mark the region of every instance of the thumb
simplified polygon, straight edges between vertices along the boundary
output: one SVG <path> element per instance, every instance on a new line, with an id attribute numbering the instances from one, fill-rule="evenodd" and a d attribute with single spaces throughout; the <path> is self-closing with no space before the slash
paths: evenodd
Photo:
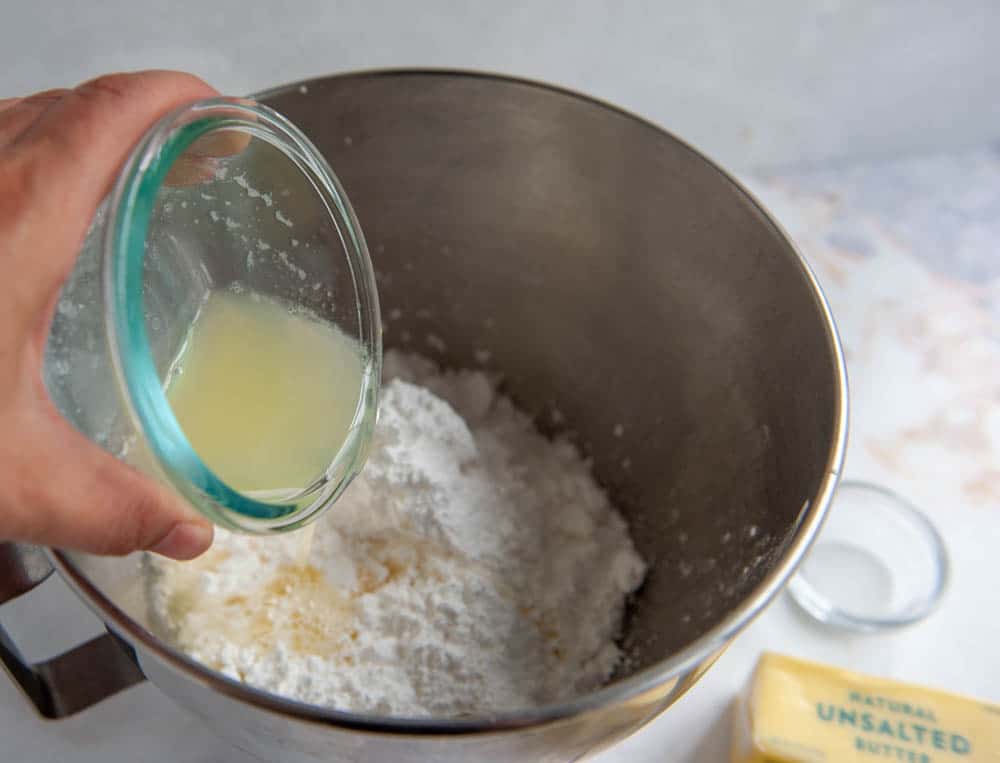
<path id="1" fill-rule="evenodd" d="M 12 454 L 19 466 L 19 495 L 12 511 L 14 523 L 11 535 L 32 542 L 108 555 L 122 555 L 138 550 L 148 550 L 176 559 L 192 559 L 208 549 L 213 539 L 213 526 L 169 489 L 119 461 L 88 440 L 53 410 L 41 412 L 29 430 L 30 443 L 20 443 L 18 454 Z"/>

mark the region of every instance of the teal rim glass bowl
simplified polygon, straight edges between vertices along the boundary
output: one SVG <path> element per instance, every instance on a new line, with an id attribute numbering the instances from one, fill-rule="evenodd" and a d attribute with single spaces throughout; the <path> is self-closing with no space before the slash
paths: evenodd
<path id="1" fill-rule="evenodd" d="M 165 116 L 148 131 L 126 161 L 111 192 L 97 212 L 76 265 L 61 294 L 48 339 L 44 368 L 46 385 L 57 407 L 78 429 L 114 455 L 169 485 L 215 523 L 231 529 L 260 533 L 300 528 L 333 503 L 363 466 L 374 427 L 381 370 L 381 328 L 373 268 L 360 225 L 340 183 L 320 153 L 298 129 L 275 111 L 247 100 L 218 98 L 191 103 Z M 273 299 L 332 325 L 358 343 L 362 367 L 353 418 L 343 445 L 308 485 L 263 495 L 244 493 L 223 481 L 200 457 L 179 425 L 165 393 L 165 382 L 210 291 L 250 291 Z"/>

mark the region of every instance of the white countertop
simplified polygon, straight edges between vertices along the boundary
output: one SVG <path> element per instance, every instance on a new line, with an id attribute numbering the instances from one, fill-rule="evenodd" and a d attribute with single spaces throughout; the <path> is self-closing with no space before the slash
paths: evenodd
<path id="1" fill-rule="evenodd" d="M 807 622 L 783 596 L 740 636 L 707 675 L 669 711 L 628 740 L 594 758 L 599 763 L 639 763 L 726 760 L 729 735 L 728 705 L 763 649 L 778 651 L 1000 701 L 1000 617 L 994 607 L 1000 560 L 995 539 L 1000 538 L 1000 148 L 989 148 L 952 155 L 752 178 L 747 181 L 802 247 L 826 290 L 838 321 L 847 353 L 852 395 L 851 436 L 845 475 L 890 485 L 925 510 L 945 537 L 953 562 L 952 586 L 939 610 L 923 623 L 895 634 L 861 637 L 833 633 Z M 148 684 L 137 686 L 74 718 L 49 724 L 38 719 L 9 682 L 0 679 L 0 729 L 5 759 L 36 762 L 73 760 L 81 763 L 149 761 L 245 763 L 245 756 L 227 747 Z M 29 648 L 29 657 L 40 658 L 98 631 L 92 618 L 57 581 L 49 581 L 42 592 L 3 608 L 3 621 Z"/>
<path id="2" fill-rule="evenodd" d="M 846 350 L 851 398 L 851 434 L 844 476 L 879 482 L 903 494 L 927 513 L 943 535 L 951 556 L 953 580 L 940 608 L 929 619 L 906 630 L 888 635 L 849 636 L 822 628 L 802 617 L 785 594 L 745 631 L 698 684 L 670 710 L 634 736 L 594 760 L 600 763 L 652 763 L 656 761 L 725 761 L 729 742 L 728 705 L 764 649 L 1000 701 L 1000 616 L 995 607 L 1000 560 L 994 539 L 1000 538 L 1000 148 L 958 154 L 748 179 L 750 187 L 776 215 L 809 259 L 831 303 Z"/>

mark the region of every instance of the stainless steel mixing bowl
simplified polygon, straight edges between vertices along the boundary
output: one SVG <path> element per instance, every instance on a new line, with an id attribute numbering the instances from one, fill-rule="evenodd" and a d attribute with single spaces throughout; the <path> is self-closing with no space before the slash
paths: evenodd
<path id="1" fill-rule="evenodd" d="M 665 709 L 706 670 L 729 641 L 780 591 L 818 531 L 840 469 L 845 444 L 846 404 L 843 358 L 827 305 L 802 257 L 764 209 L 732 178 L 687 145 L 647 122 L 594 100 L 543 85 L 491 76 L 420 71 L 351 74 L 282 87 L 261 97 L 303 129 L 328 158 L 357 208 L 378 272 L 387 346 L 417 349 L 451 366 L 485 366 L 503 372 L 506 390 L 549 431 L 568 431 L 593 459 L 594 470 L 628 518 L 635 541 L 652 570 L 628 612 L 623 643 L 634 659 L 609 686 L 560 705 L 474 718 L 406 720 L 341 713 L 281 699 L 233 682 L 185 658 L 149 631 L 138 558 L 109 559 L 59 550 L 49 555 L 61 574 L 107 625 L 111 633 L 47 664 L 26 666 L 8 638 L 0 638 L 0 657 L 42 711 L 52 717 L 67 714 L 144 677 L 242 748 L 268 761 L 569 761 L 620 739 Z M 22 592 L 46 573 L 45 559 L 22 548 L 6 546 L 0 601 Z"/>

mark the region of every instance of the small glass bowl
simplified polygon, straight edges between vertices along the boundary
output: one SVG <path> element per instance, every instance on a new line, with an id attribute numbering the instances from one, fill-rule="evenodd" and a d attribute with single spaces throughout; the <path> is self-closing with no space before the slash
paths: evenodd
<path id="1" fill-rule="evenodd" d="M 869 633 L 910 625 L 926 617 L 937 605 L 946 587 L 949 575 L 949 564 L 943 540 L 929 520 L 915 507 L 888 489 L 864 482 L 844 481 L 838 487 L 833 504 L 819 538 L 789 585 L 789 593 L 800 608 L 821 623 L 854 631 Z"/>
<path id="2" fill-rule="evenodd" d="M 120 459 L 170 485 L 195 508 L 225 528 L 255 533 L 291 531 L 314 519 L 335 501 L 364 464 L 376 417 L 381 360 L 381 330 L 374 272 L 358 220 L 336 176 L 316 147 L 293 125 L 270 108 L 242 99 L 214 98 L 185 105 L 156 122 L 133 150 L 97 214 L 61 296 L 47 341 L 44 374 L 49 393 L 60 411 L 85 435 Z M 308 484 L 261 495 L 242 491 L 226 483 L 201 458 L 187 438 L 168 401 L 164 387 L 207 295 L 216 291 L 257 293 L 334 327 L 358 345 L 362 366 L 350 428 L 341 446 Z M 299 404 L 294 399 L 273 400 L 273 409 Z"/>

